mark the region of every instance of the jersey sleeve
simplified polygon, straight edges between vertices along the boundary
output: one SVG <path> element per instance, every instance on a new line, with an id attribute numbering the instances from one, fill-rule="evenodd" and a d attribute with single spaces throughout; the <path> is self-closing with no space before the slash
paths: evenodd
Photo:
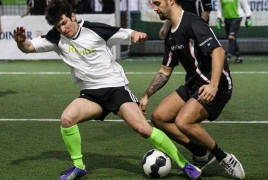
<path id="1" fill-rule="evenodd" d="M 57 46 L 59 42 L 60 38 L 60 34 L 56 29 L 54 26 L 46 35 L 42 36 L 40 36 L 31 40 L 32 43 L 37 53 L 38 52 L 43 52 L 56 51 L 58 50 Z"/>
<path id="2" fill-rule="evenodd" d="M 45 38 L 47 36 L 40 36 L 38 37 L 31 40 L 31 41 L 37 53 L 41 52 L 45 52 L 56 51 L 57 47 L 57 46 Z"/>
<path id="3" fill-rule="evenodd" d="M 164 56 L 162 61 L 162 65 L 170 67 L 174 67 L 178 65 L 179 63 L 179 61 L 178 60 L 174 58 L 173 54 L 167 43 L 167 40 L 165 40 L 165 51 Z"/>
<path id="4" fill-rule="evenodd" d="M 244 12 L 246 17 L 250 17 L 252 13 L 251 12 L 250 6 L 249 5 L 248 0 L 240 0 L 241 5 L 241 9 L 242 8 Z"/>
<path id="5" fill-rule="evenodd" d="M 193 21 L 189 24 L 189 30 L 187 30 L 188 35 L 199 45 L 203 53 L 206 54 L 210 51 L 216 47 L 222 46 L 221 45 L 214 33 L 208 24 L 206 23 L 200 18 Z"/>
<path id="6" fill-rule="evenodd" d="M 83 27 L 85 27 L 93 31 L 106 41 L 108 45 L 113 46 L 111 45 L 123 44 L 127 44 L 127 45 L 131 44 L 131 33 L 134 31 L 130 29 L 119 28 L 121 27 L 111 26 L 106 24 L 94 22 L 91 22 L 85 21 Z"/>
<path id="7" fill-rule="evenodd" d="M 218 18 L 222 18 L 222 9 L 221 2 L 222 1 L 218 0 L 217 3 L 218 4 L 217 15 Z"/>
<path id="8" fill-rule="evenodd" d="M 130 45 L 131 43 L 131 33 L 134 31 L 130 29 L 128 29 L 120 28 L 118 32 L 113 35 L 107 42 L 109 45 L 115 45 L 119 44 Z"/>

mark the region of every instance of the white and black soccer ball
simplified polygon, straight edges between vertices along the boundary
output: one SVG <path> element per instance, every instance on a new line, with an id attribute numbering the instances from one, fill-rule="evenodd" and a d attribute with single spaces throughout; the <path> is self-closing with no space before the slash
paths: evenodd
<path id="1" fill-rule="evenodd" d="M 164 177 L 169 174 L 169 173 L 171 169 L 171 158 L 161 151 L 157 149 L 153 149 L 151 150 L 150 150 L 143 156 L 142 161 L 142 166 L 145 174 L 152 178 L 160 178 Z"/>

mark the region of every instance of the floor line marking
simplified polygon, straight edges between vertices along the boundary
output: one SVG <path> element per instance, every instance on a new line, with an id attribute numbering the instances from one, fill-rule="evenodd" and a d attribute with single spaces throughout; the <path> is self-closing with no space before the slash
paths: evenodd
<path id="1" fill-rule="evenodd" d="M 241 124 L 268 124 L 268 121 L 217 121 L 217 120 L 212 122 L 208 121 L 204 121 L 201 123 L 215 123 L 236 124 L 234 123 Z M 0 119 L 0 121 L 36 121 L 49 122 L 53 121 L 51 122 L 58 122 L 61 120 L 59 119 Z M 108 119 L 103 121 L 110 122 L 124 122 L 124 120 L 118 120 Z M 97 120 L 91 120 L 94 121 L 99 121 Z M 146 120 L 149 121 L 150 123 L 150 120 Z"/>
<path id="2" fill-rule="evenodd" d="M 30 75 L 34 74 L 41 75 L 57 75 L 57 74 L 61 75 L 70 74 L 70 72 L 0 72 L 0 74 L 5 75 Z M 233 74 L 268 74 L 268 71 L 252 72 L 254 71 L 234 71 L 236 72 L 231 72 L 231 76 Z M 156 72 L 125 72 L 125 74 L 130 74 L 128 75 L 135 74 L 156 74 Z M 173 74 L 187 74 L 184 72 L 173 72 Z"/>

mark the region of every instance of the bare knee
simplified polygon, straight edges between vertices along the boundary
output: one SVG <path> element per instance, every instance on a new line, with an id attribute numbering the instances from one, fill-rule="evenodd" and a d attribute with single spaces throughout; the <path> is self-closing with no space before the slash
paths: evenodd
<path id="1" fill-rule="evenodd" d="M 158 127 L 162 127 L 163 122 L 164 123 L 162 118 L 158 112 L 156 111 L 154 111 L 151 116 L 150 119 L 152 123 L 154 126 L 160 128 Z"/>
<path id="2" fill-rule="evenodd" d="M 236 39 L 236 37 L 232 35 L 228 35 L 228 39 Z"/>
<path id="3" fill-rule="evenodd" d="M 150 125 L 145 126 L 147 125 L 140 125 L 137 129 L 136 131 L 141 135 L 139 136 L 143 136 L 142 137 L 147 139 L 148 138 L 151 136 L 153 129 Z"/>
<path id="4" fill-rule="evenodd" d="M 61 117 L 61 124 L 63 128 L 68 128 L 74 125 L 75 125 L 73 118 L 68 114 L 69 113 L 64 112 Z"/>
<path id="5" fill-rule="evenodd" d="M 191 124 L 188 123 L 187 118 L 186 116 L 181 116 L 177 117 L 177 118 L 175 122 L 176 126 L 179 130 L 181 132 L 184 134 L 189 134 L 190 128 L 191 128 Z"/>

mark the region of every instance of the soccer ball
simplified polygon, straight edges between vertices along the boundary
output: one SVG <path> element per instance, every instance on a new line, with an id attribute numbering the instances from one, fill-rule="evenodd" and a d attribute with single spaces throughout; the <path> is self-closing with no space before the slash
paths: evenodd
<path id="1" fill-rule="evenodd" d="M 151 150 L 150 150 L 143 156 L 142 161 L 142 166 L 145 174 L 152 178 L 161 178 L 167 176 L 171 169 L 171 158 L 161 151 L 157 149 L 153 149 Z"/>

